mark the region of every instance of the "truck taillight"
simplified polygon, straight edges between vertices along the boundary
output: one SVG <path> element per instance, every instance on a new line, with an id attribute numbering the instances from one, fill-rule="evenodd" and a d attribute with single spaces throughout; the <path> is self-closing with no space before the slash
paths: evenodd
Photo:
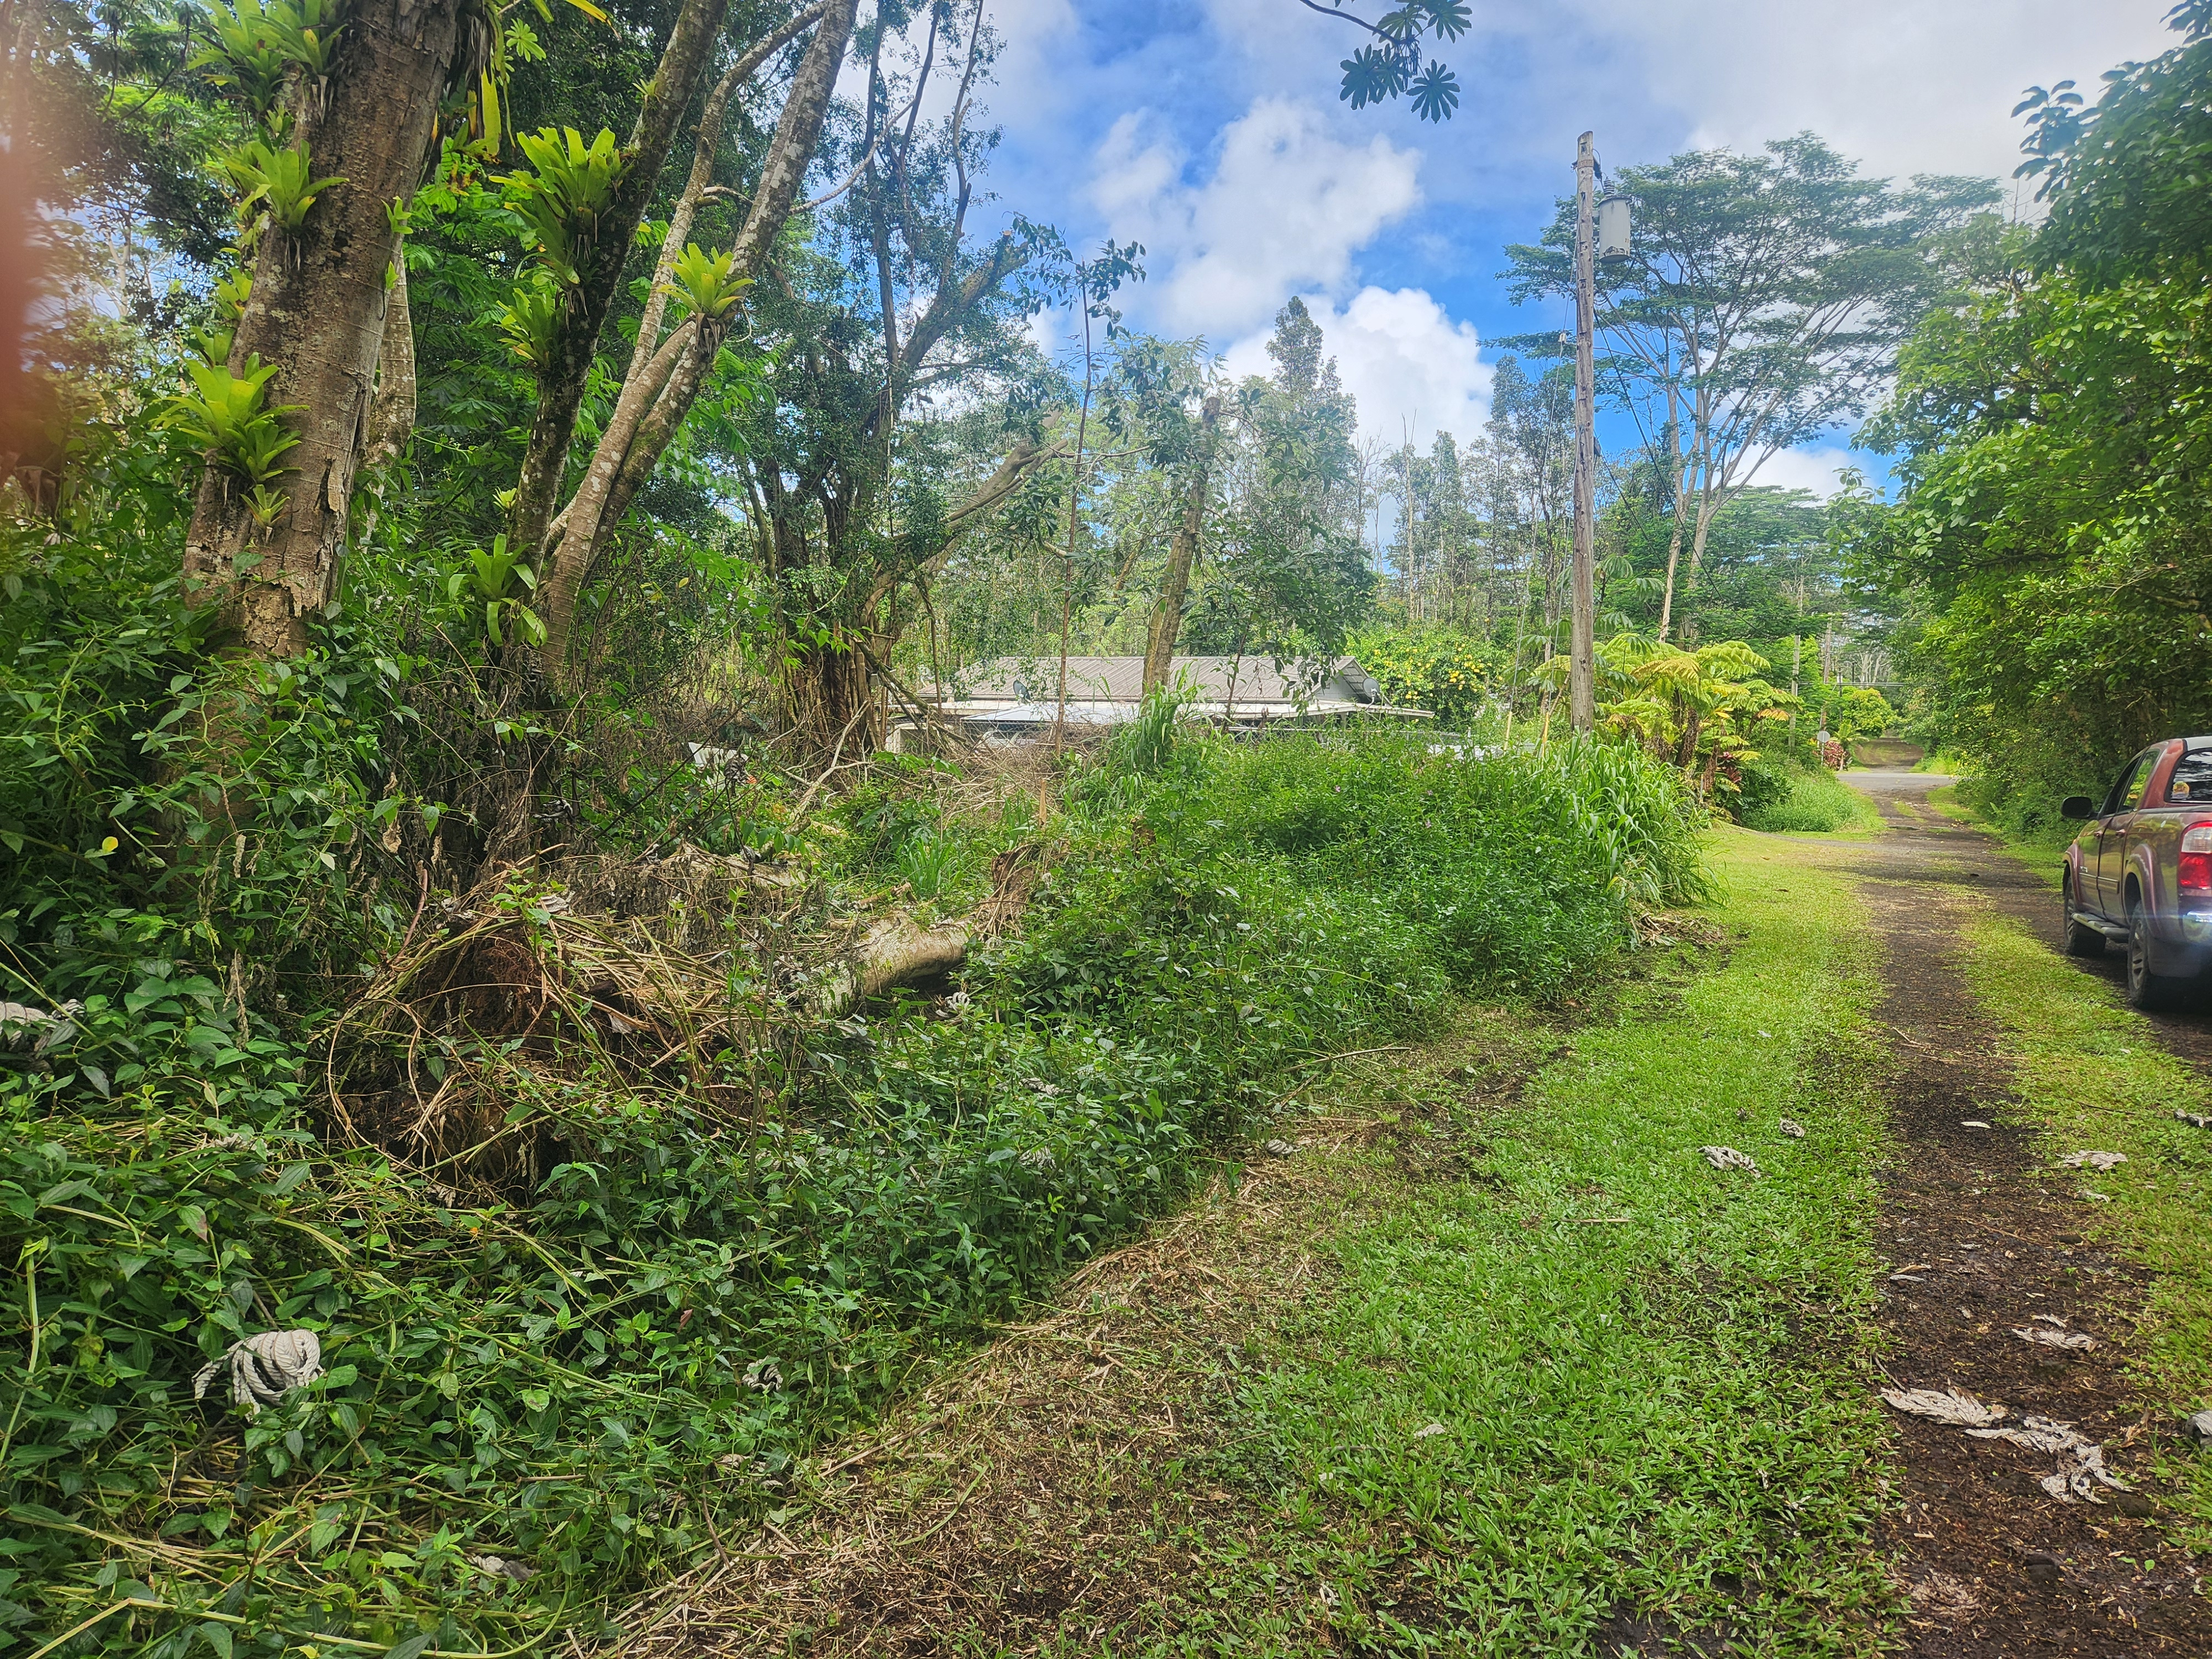
<path id="1" fill-rule="evenodd" d="M 2177 886 L 2183 894 L 2212 895 L 2212 821 L 2203 821 L 2188 825 L 2181 837 L 2177 869 Z"/>

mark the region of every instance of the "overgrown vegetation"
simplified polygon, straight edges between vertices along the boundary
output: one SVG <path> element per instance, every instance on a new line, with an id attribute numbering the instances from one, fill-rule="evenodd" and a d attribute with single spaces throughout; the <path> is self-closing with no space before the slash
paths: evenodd
<path id="1" fill-rule="evenodd" d="M 493 1652 L 598 1620 L 623 1593 L 711 1548 L 713 1517 L 769 1509 L 794 1456 L 874 1408 L 935 1347 L 969 1338 L 1134 1222 L 1174 1201 L 1207 1147 L 1255 1127 L 1304 1067 L 1420 1030 L 1460 988 L 1541 995 L 1626 939 L 1632 913 L 1696 892 L 1700 809 L 1678 772 L 1629 747 L 1589 742 L 1470 760 L 1395 733 L 1291 734 L 1252 747 L 1178 733 L 1170 702 L 1067 776 L 1061 811 L 928 767 L 891 768 L 807 821 L 769 783 L 728 778 L 721 811 L 777 838 L 795 881 L 756 898 L 703 851 L 685 855 L 720 881 L 584 906 L 595 866 L 513 874 L 466 898 L 410 908 L 391 874 L 445 815 L 379 767 L 438 750 L 412 700 L 446 694 L 417 663 L 336 631 L 330 656 L 227 669 L 200 655 L 166 580 L 131 588 L 68 545 L 37 556 L 7 657 L 8 957 L 17 994 L 74 1012 L 75 1036 L 1 1074 L 0 1249 L 12 1267 L 0 1314 L 28 1338 L 7 1360 L 4 1466 L 16 1540 L 1 1571 L 19 1639 L 106 1614 L 88 1641 L 181 1653 L 198 1641 L 269 1651 L 316 1637 Z M 958 994 L 819 1017 L 842 912 L 888 883 L 940 907 L 1033 882 L 1029 925 L 974 957 Z M 298 1327 L 317 1333 L 328 1374 L 246 1419 L 191 1379 L 248 1333 Z M 40 635 L 89 602 L 116 625 L 74 645 Z M 217 778 L 203 763 L 216 738 L 254 763 Z M 697 819 L 690 769 L 659 823 Z M 608 813 L 623 780 L 603 770 L 588 809 Z"/>
<path id="2" fill-rule="evenodd" d="M 1894 512 L 1867 514 L 1852 538 L 1863 569 L 1888 586 L 1916 637 L 1911 665 L 1925 689 L 1924 740 L 1969 756 L 1979 772 L 1972 799 L 2014 833 L 2049 834 L 2064 795 L 2098 793 L 2145 743 L 2211 723 L 2205 632 L 2195 620 L 2208 592 L 2203 491 L 2205 220 L 2194 195 L 2212 137 L 2203 113 L 2212 73 L 2212 8 L 2191 0 L 2168 15 L 2183 42 L 2158 58 L 2112 70 L 2093 103 L 2067 83 L 2029 95 L 2027 174 L 2036 178 L 2049 215 L 2038 229 L 1982 222 L 1954 240 L 1948 258 L 1956 298 L 1929 318 L 1902 359 L 1899 389 L 1869 435 L 1896 455 L 1903 498 Z"/>
<path id="3" fill-rule="evenodd" d="M 1224 1164 L 1200 1205 L 1082 1276 L 1054 1308 L 856 1442 L 846 1466 L 804 1479 L 753 1579 L 731 1597 L 666 1596 L 698 1621 L 662 1624 L 647 1652 L 702 1640 L 742 1652 L 780 1652 L 867 1632 L 877 1644 L 1050 1655 L 1611 1653 L 1624 1644 L 1871 1655 L 1901 1601 L 1870 1535 L 1881 1521 L 1883 1426 L 1863 1369 L 1880 1267 L 1868 1245 L 1885 1120 L 1877 1074 L 1852 1056 L 1877 989 L 1850 880 L 1814 848 L 1723 830 L 1712 849 L 1727 953 L 1692 946 L 1583 976 L 1558 1021 L 1464 1007 L 1439 1042 L 1348 1061 L 1304 1094 L 1279 1133 L 1299 1152 Z M 1694 1148 L 1717 1139 L 1754 1153 L 1765 1175 L 1716 1175 Z M 963 1571 L 985 1552 L 1001 1571 Z"/>
<path id="4" fill-rule="evenodd" d="M 1746 764 L 1737 815 L 1749 828 L 1771 832 L 1828 833 L 1844 829 L 1875 829 L 1880 820 L 1868 797 L 1824 769 L 1786 769 L 1755 762 Z"/>

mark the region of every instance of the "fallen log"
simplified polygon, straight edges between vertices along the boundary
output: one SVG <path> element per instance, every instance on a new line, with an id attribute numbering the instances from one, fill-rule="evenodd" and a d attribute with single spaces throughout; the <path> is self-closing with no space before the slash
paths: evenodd
<path id="1" fill-rule="evenodd" d="M 956 969 L 965 963 L 969 942 L 969 930 L 963 921 L 945 921 L 925 930 L 911 916 L 902 914 L 880 920 L 871 927 L 851 953 L 824 973 L 820 988 L 820 1004 L 825 1015 L 835 1018 L 869 999 L 899 986 L 913 984 Z"/>

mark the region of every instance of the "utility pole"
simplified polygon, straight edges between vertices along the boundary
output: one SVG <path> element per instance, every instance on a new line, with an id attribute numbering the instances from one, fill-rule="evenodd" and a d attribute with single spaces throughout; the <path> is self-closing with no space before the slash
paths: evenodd
<path id="1" fill-rule="evenodd" d="M 1574 730 L 1586 732 L 1595 729 L 1594 507 L 1596 454 L 1594 424 L 1594 233 L 1595 161 L 1591 131 L 1580 135 L 1577 163 L 1576 310 L 1576 449 L 1573 483 L 1573 545 L 1571 574 L 1571 721 Z"/>

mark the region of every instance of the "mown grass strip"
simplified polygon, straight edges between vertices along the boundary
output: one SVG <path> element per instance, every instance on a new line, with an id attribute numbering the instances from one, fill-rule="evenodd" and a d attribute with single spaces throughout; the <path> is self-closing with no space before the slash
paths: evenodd
<path id="1" fill-rule="evenodd" d="M 2175 1109 L 2212 1115 L 2212 1085 L 2195 1066 L 2164 1049 L 2151 1023 L 2122 1005 L 2111 987 L 2055 954 L 2016 921 L 1984 910 L 1967 923 L 1966 974 L 1976 996 L 2001 1027 L 2022 1116 L 2040 1127 L 2052 1184 L 2063 1194 L 2097 1194 L 2075 1204 L 2083 1232 L 2154 1271 L 2147 1311 L 2129 1366 L 2147 1408 L 2163 1415 L 2212 1407 L 2212 1133 L 2174 1119 Z M 2166 1490 L 2177 1509 L 2177 1537 L 2200 1551 L 2212 1547 L 2212 1459 L 2167 1447 L 2160 1478 L 2184 1483 Z M 2129 1162 L 2100 1176 L 2057 1167 L 2057 1159 L 2086 1148 L 2123 1152 Z"/>
<path id="2" fill-rule="evenodd" d="M 1309 1580 L 1341 1630 L 1381 1650 L 1593 1654 L 1607 1620 L 1632 1611 L 1689 1631 L 1725 1627 L 1759 1652 L 1869 1652 L 1887 1618 L 1890 1595 L 1863 1541 L 1877 1499 L 1882 1431 L 1861 1358 L 1872 1292 L 1873 1168 L 1887 1144 L 1882 1103 L 1861 1024 L 1878 990 L 1863 920 L 1848 878 L 1818 867 L 1814 848 L 1733 831 L 1715 840 L 1728 955 L 1691 976 L 1632 994 L 1612 1020 L 1583 1029 L 1516 1105 L 1484 1125 L 1488 1168 L 1474 1180 L 1417 1185 L 1326 1241 L 1342 1271 L 1338 1293 L 1283 1330 L 1267 1371 L 1243 1392 L 1244 1479 L 1270 1482 L 1282 1535 L 1255 1550 L 1276 1571 L 1246 1571 L 1242 1544 L 1214 1559 L 1218 1616 L 1183 1632 L 1176 1650 L 1247 1651 L 1269 1623 L 1267 1582 Z M 1709 1143 L 1750 1152 L 1764 1173 L 1716 1172 L 1698 1154 Z M 1783 1116 L 1804 1123 L 1802 1141 L 1778 1133 Z"/>

